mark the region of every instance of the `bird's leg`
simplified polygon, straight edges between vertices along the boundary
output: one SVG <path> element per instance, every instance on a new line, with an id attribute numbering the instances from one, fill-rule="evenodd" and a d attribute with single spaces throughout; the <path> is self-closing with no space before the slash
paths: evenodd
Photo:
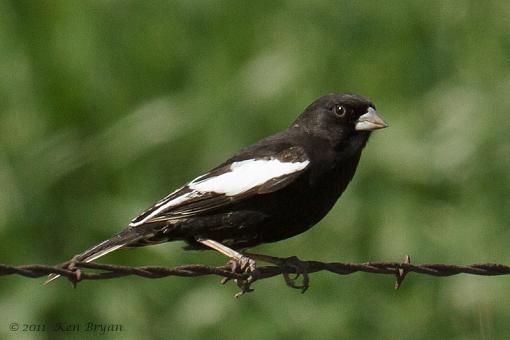
<path id="1" fill-rule="evenodd" d="M 253 291 L 250 286 L 257 278 L 258 273 L 255 260 L 232 249 L 214 240 L 208 239 L 197 238 L 196 241 L 201 243 L 227 256 L 231 259 L 232 267 L 232 272 L 237 272 L 248 273 L 249 277 L 245 280 L 235 280 L 236 283 L 241 290 L 241 292 L 236 294 L 236 298 L 245 293 Z"/>
<path id="2" fill-rule="evenodd" d="M 281 268 L 283 272 L 282 274 L 285 281 L 288 286 L 293 288 L 300 289 L 304 293 L 309 287 L 308 265 L 307 262 L 300 261 L 296 256 L 285 258 L 280 258 L 267 255 L 257 254 L 244 252 L 244 255 L 248 256 L 251 258 L 273 264 Z M 295 269 L 296 274 L 293 278 L 289 273 L 285 272 L 285 267 Z M 303 279 L 301 285 L 296 284 L 296 280 L 302 275 Z"/>

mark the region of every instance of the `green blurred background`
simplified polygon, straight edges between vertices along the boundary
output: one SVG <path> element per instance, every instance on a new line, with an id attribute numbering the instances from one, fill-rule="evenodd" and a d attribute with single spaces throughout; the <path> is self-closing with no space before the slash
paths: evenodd
<path id="1" fill-rule="evenodd" d="M 137 214 L 176 187 L 211 168 L 242 147 L 289 125 L 299 112 L 315 98 L 333 91 L 358 93 L 371 98 L 391 127 L 373 134 L 354 180 L 332 212 L 315 228 L 290 240 L 254 248 L 256 252 L 328 261 L 400 261 L 409 253 L 415 263 L 438 262 L 466 264 L 480 262 L 510 263 L 509 195 L 510 189 L 510 3 L 503 1 L 167 1 L 61 1 L 0 1 L 0 264 L 58 263 L 119 231 Z M 237 290 L 233 284 L 220 286 L 218 277 L 149 279 L 130 277 L 107 281 L 85 281 L 74 290 L 66 279 L 44 287 L 42 281 L 13 276 L 0 278 L 0 338 L 83 338 L 90 333 L 10 332 L 9 322 L 53 325 L 57 322 L 122 324 L 123 332 L 106 334 L 105 338 L 234 339 L 439 339 L 510 339 L 510 278 L 463 276 L 439 278 L 410 274 L 400 291 L 393 291 L 393 277 L 360 273 L 347 276 L 319 273 L 311 275 L 311 289 L 303 295 L 286 287 L 281 277 L 255 283 L 255 291 L 237 300 L 232 297 Z M 172 266 L 189 263 L 224 264 L 225 258 L 212 252 L 183 252 L 180 242 L 114 253 L 100 260 L 111 264 Z"/>

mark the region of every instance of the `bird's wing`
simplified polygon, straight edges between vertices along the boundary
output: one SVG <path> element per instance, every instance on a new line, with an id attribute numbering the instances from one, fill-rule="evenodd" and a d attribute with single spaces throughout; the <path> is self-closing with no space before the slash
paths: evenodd
<path id="1" fill-rule="evenodd" d="M 130 226 L 135 227 L 143 224 L 174 220 L 199 214 L 257 195 L 266 194 L 282 189 L 292 182 L 306 170 L 310 162 L 302 147 L 290 146 L 276 153 L 272 150 L 259 149 L 255 152 L 242 152 L 204 175 L 197 177 L 186 185 L 173 192 L 164 198 L 131 221 Z"/>

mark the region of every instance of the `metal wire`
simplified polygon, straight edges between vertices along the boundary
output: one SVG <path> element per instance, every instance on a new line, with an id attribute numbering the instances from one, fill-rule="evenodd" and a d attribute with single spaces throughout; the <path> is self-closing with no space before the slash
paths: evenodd
<path id="1" fill-rule="evenodd" d="M 407 273 L 411 272 L 433 276 L 443 277 L 461 274 L 481 275 L 485 276 L 506 275 L 510 274 L 510 267 L 506 265 L 491 263 L 464 265 L 440 264 L 411 264 L 409 256 L 406 256 L 404 262 L 380 262 L 350 263 L 332 262 L 328 263 L 316 261 L 299 261 L 301 268 L 306 268 L 306 273 L 292 265 L 286 264 L 285 259 L 279 259 L 283 262 L 281 266 L 266 266 L 258 267 L 256 277 L 248 283 L 282 274 L 308 274 L 321 271 L 326 271 L 341 275 L 346 275 L 358 272 L 364 272 L 376 274 L 395 275 L 397 280 L 394 288 L 399 288 Z M 57 266 L 35 265 L 10 266 L 0 263 L 0 276 L 17 275 L 32 278 L 42 277 L 52 273 L 59 274 L 67 278 L 75 284 L 83 280 L 95 280 L 110 279 L 133 275 L 153 279 L 171 276 L 192 277 L 214 275 L 245 282 L 251 274 L 232 270 L 229 264 L 219 267 L 214 267 L 198 264 L 185 265 L 176 267 L 142 266 L 136 267 L 94 263 L 76 262 L 73 269 L 65 269 Z M 250 291 L 248 285 L 245 291 Z"/>

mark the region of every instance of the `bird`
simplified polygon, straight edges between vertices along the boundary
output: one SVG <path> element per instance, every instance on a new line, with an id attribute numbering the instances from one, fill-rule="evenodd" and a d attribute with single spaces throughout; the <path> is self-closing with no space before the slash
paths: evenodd
<path id="1" fill-rule="evenodd" d="M 224 162 L 172 192 L 131 220 L 127 227 L 114 236 L 80 253 L 61 266 L 68 267 L 77 262 L 90 262 L 121 248 L 131 248 L 173 241 L 185 241 L 185 250 L 213 249 L 226 255 L 244 270 L 252 272 L 256 270 L 257 255 L 244 252 L 249 248 L 265 243 L 280 241 L 302 233 L 318 223 L 330 211 L 353 177 L 359 162 L 362 151 L 366 145 L 372 131 L 389 126 L 378 113 L 374 104 L 368 99 L 359 95 L 347 93 L 331 93 L 320 97 L 311 103 L 288 128 L 242 149 Z M 54 280 L 59 274 L 50 274 L 47 282 Z M 259 259 L 270 261 L 272 257 L 259 255 Z"/>

